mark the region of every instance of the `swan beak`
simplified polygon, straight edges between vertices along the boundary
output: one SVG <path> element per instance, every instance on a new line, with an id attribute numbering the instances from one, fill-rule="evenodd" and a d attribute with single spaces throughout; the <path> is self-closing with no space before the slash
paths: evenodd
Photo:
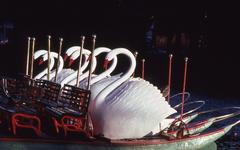
<path id="1" fill-rule="evenodd" d="M 92 54 L 90 54 L 87 60 L 87 61 L 91 61 Z"/>
<path id="2" fill-rule="evenodd" d="M 109 62 L 109 60 L 105 59 L 104 62 L 103 67 L 106 71 L 107 70 Z"/>
<path id="3" fill-rule="evenodd" d="M 44 61 L 42 57 L 39 61 L 38 65 L 42 65 Z"/>
<path id="4" fill-rule="evenodd" d="M 64 61 L 65 63 L 68 57 L 68 55 L 66 53 L 64 56 Z"/>
<path id="5" fill-rule="evenodd" d="M 70 59 L 68 67 L 70 67 L 73 63 L 74 61 L 75 60 L 70 57 Z"/>

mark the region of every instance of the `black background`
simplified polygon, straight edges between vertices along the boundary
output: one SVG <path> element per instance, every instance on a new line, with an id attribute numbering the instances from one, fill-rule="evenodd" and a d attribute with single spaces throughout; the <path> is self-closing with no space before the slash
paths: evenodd
<path id="1" fill-rule="evenodd" d="M 189 56 L 189 69 L 187 89 L 200 92 L 221 96 L 235 96 L 239 97 L 239 70 L 240 61 L 238 53 L 239 49 L 239 23 L 238 25 L 239 12 L 235 4 L 223 3 L 218 3 L 211 5 L 203 1 L 188 3 L 190 2 L 171 2 L 147 0 L 104 0 L 98 1 L 90 0 L 84 1 L 56 0 L 46 1 L 42 0 L 36 1 L 16 1 L 10 0 L 6 1 L 2 0 L 0 6 L 0 21 L 8 21 L 13 22 L 14 28 L 9 35 L 10 39 L 8 45 L 1 45 L 0 64 L 1 75 L 6 75 L 13 74 L 17 72 L 24 72 L 27 42 L 27 37 L 32 36 L 36 37 L 36 48 L 47 48 L 47 40 L 46 36 L 50 34 L 52 36 L 54 47 L 57 47 L 59 37 L 64 37 L 64 49 L 68 48 L 73 45 L 77 45 L 81 35 L 87 36 L 87 41 L 86 46 L 90 49 L 91 45 L 90 38 L 93 33 L 97 34 L 97 47 L 104 46 L 111 48 L 121 47 L 125 47 L 133 51 L 138 50 L 139 52 L 138 62 L 142 58 L 146 58 L 146 78 L 158 85 L 167 84 L 167 54 L 163 56 L 153 55 L 149 55 L 144 52 L 144 38 L 149 22 L 149 17 L 154 16 L 158 22 L 163 24 L 162 30 L 175 32 L 182 31 L 189 32 L 196 37 L 193 41 L 203 32 L 207 33 L 207 47 L 203 49 L 197 49 L 196 46 L 192 46 L 187 56 Z M 174 57 L 173 85 L 177 90 L 181 90 L 183 69 L 183 61 L 184 55 L 176 55 Z M 208 17 L 206 22 L 203 21 L 203 15 L 207 12 Z"/>

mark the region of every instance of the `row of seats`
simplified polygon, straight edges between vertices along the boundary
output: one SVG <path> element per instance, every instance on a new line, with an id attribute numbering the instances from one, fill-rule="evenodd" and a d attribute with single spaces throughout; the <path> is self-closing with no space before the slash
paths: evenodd
<path id="1" fill-rule="evenodd" d="M 66 137 L 69 131 L 74 132 L 84 133 L 88 137 L 92 135 L 92 129 L 89 129 L 88 109 L 91 91 L 87 90 L 81 89 L 77 87 L 69 85 L 65 85 L 62 89 L 60 85 L 56 83 L 50 81 L 42 80 L 34 80 L 29 78 L 29 76 L 22 75 L 14 79 L 12 78 L 2 78 L 0 84 L 1 88 L 0 113 L 0 123 L 7 123 L 13 134 L 16 135 L 16 128 L 23 128 L 32 129 L 38 136 L 42 136 L 42 130 L 43 126 L 50 126 L 52 125 L 55 129 L 56 133 L 59 133 L 61 127 L 62 128 Z M 50 122 L 46 121 L 46 120 L 50 119 Z"/>

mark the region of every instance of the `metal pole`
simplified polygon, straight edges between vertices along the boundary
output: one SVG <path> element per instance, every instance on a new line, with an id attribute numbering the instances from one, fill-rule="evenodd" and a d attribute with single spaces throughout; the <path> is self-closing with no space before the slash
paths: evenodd
<path id="1" fill-rule="evenodd" d="M 62 50 L 62 46 L 63 38 L 60 38 L 59 49 L 57 61 L 56 71 L 55 74 L 55 78 L 54 80 L 56 83 L 57 79 L 58 69 L 60 61 L 61 52 Z"/>
<path id="2" fill-rule="evenodd" d="M 48 35 L 48 62 L 47 75 L 47 80 L 50 80 L 50 55 L 51 41 L 51 37 L 52 36 Z"/>
<path id="3" fill-rule="evenodd" d="M 76 84 L 77 88 L 79 85 L 80 75 L 81 69 L 82 57 L 82 53 L 84 44 L 85 36 L 81 36 L 81 44 L 80 51 L 79 62 L 79 66 L 77 74 L 77 79 Z"/>
<path id="4" fill-rule="evenodd" d="M 184 108 L 184 97 L 185 93 L 184 95 L 185 91 L 186 83 L 187 71 L 187 67 L 188 59 L 186 56 L 185 61 L 184 75 L 183 87 L 182 96 L 182 103 L 181 116 L 181 120 L 182 120 Z"/>
<path id="5" fill-rule="evenodd" d="M 87 89 L 90 90 L 90 85 L 92 73 L 92 65 L 94 54 L 95 45 L 96 39 L 96 35 L 92 35 L 93 39 L 93 41 L 92 50 L 90 51 L 92 51 L 91 54 L 90 66 L 88 80 Z"/>
<path id="6" fill-rule="evenodd" d="M 31 62 L 31 68 L 30 77 L 32 80 L 33 76 L 33 68 L 34 58 L 34 54 L 35 42 L 35 38 L 32 38 L 32 49 Z"/>
<path id="7" fill-rule="evenodd" d="M 30 48 L 30 44 L 31 40 L 30 42 L 31 38 L 29 36 L 28 39 L 27 49 L 27 53 L 26 66 L 26 73 L 24 74 L 29 75 L 29 58 Z"/>
<path id="8" fill-rule="evenodd" d="M 169 56 L 169 68 L 168 81 L 168 104 L 170 100 L 170 96 L 171 84 L 171 79 L 172 65 L 172 59 L 173 55 L 171 53 Z"/>

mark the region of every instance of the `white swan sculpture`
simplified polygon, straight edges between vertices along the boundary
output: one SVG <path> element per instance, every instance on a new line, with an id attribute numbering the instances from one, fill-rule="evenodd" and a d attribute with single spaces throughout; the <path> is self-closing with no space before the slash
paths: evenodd
<path id="1" fill-rule="evenodd" d="M 95 99 L 90 105 L 92 113 L 90 112 L 93 123 L 95 135 L 102 135 L 105 137 L 112 139 L 137 138 L 142 137 L 146 135 L 159 125 L 159 124 L 163 119 L 176 112 L 165 100 L 161 93 L 159 89 L 148 82 L 139 78 L 130 78 L 135 69 L 136 65 L 136 61 L 133 54 L 128 50 L 124 48 L 117 48 L 108 53 L 106 57 L 106 61 L 111 61 L 114 57 L 119 54 L 123 54 L 127 55 L 130 59 L 131 64 L 129 70 L 122 76 L 115 81 L 110 84 L 106 87 L 97 95 Z"/>
<path id="2" fill-rule="evenodd" d="M 107 53 L 111 51 L 111 49 L 104 47 L 98 47 L 100 48 L 96 48 L 94 51 L 93 63 L 92 66 L 91 71 L 94 72 L 97 66 L 97 62 L 96 57 L 102 53 L 107 52 Z M 80 81 L 79 79 L 80 84 L 79 84 L 81 88 L 85 88 L 86 86 L 86 82 L 87 84 L 86 80 L 83 79 L 86 79 L 88 77 L 89 73 L 89 71 L 86 72 L 81 75 Z M 94 75 L 92 80 L 90 84 L 92 84 L 102 79 L 102 77 L 98 77 L 98 75 Z M 73 85 L 77 84 L 76 83 L 77 74 L 73 79 L 72 77 L 72 81 L 68 82 L 68 84 Z M 116 61 L 116 58 L 115 59 L 114 61 Z M 116 63 L 118 62 L 114 62 Z M 97 79 L 94 79 L 95 78 Z M 92 92 L 93 94 L 93 91 Z"/>
<path id="3" fill-rule="evenodd" d="M 62 70 L 57 77 L 56 82 L 57 83 L 61 84 L 62 87 L 65 83 L 69 82 L 70 81 L 65 82 L 67 81 L 63 81 L 77 71 L 69 68 L 63 68 Z M 73 56 L 74 60 L 73 58 L 72 60 L 72 56 L 70 59 L 70 64 L 74 62 L 72 61 L 74 61 L 77 57 L 76 58 L 75 57 L 76 54 L 73 53 L 79 49 L 81 48 L 78 46 L 73 46 L 69 48 L 68 48 L 65 53 L 64 57 L 63 61 L 64 59 L 64 62 L 66 62 L 67 58 L 71 56 L 72 54 Z M 87 66 L 89 64 L 85 64 L 87 68 Z"/>
<path id="4" fill-rule="evenodd" d="M 57 71 L 58 76 L 62 76 L 64 75 L 60 72 L 62 71 L 64 64 L 63 59 L 60 55 L 59 60 L 60 63 L 58 67 L 58 73 Z M 58 54 L 55 52 L 50 52 L 50 56 L 51 60 L 55 58 L 57 59 L 58 58 Z M 50 76 L 50 80 L 53 80 L 55 76 L 56 70 L 57 69 L 53 69 L 52 71 L 51 69 Z M 43 61 L 46 61 L 48 58 L 48 54 L 45 54 L 43 57 Z M 47 75 L 44 75 L 41 79 L 47 80 Z"/>
<path id="5" fill-rule="evenodd" d="M 39 50 L 34 53 L 34 58 L 35 60 L 39 58 L 39 57 L 44 55 L 48 53 L 47 52 L 46 50 Z M 47 73 L 47 68 L 45 69 L 34 77 L 34 79 L 39 79 L 46 75 Z M 50 62 L 50 71 L 54 66 L 54 62 L 55 62 L 53 57 L 50 57 L 51 61 Z M 47 60 L 42 60 L 45 61 Z"/>
<path id="6" fill-rule="evenodd" d="M 65 53 L 64 58 L 64 63 L 70 55 L 74 52 L 77 50 L 75 49 L 79 49 L 79 46 L 73 46 L 69 48 L 68 48 Z"/>
<path id="7" fill-rule="evenodd" d="M 76 70 L 70 74 L 68 74 L 68 76 L 64 79 L 61 81 L 61 86 L 65 85 L 63 84 L 76 85 L 77 73 L 78 71 Z M 80 56 L 80 47 L 78 46 L 74 46 L 74 49 L 72 48 L 66 51 L 66 55 L 67 53 L 70 57 L 70 60 L 74 61 L 75 60 Z M 80 76 L 82 73 L 87 67 L 89 63 L 88 58 L 91 53 L 89 50 L 85 49 L 84 48 L 82 53 L 85 57 L 85 60 L 82 66 L 81 65 L 81 69 Z M 71 54 L 69 51 L 69 50 L 72 52 Z M 96 58 L 94 61 L 96 62 Z M 81 78 L 80 79 L 81 81 Z"/>
<path id="8" fill-rule="evenodd" d="M 58 83 L 64 79 L 72 72 L 74 71 L 71 69 L 63 69 L 64 64 L 63 59 L 60 55 L 60 65 L 58 67 L 58 73 L 57 80 L 56 82 Z M 53 81 L 55 76 L 55 70 L 52 70 L 53 69 L 55 62 L 54 58 L 58 58 L 57 57 L 58 54 L 55 52 L 51 52 L 50 55 L 50 71 L 51 69 L 50 77 L 51 81 Z M 42 56 L 42 60 L 43 62 L 47 60 L 48 59 L 47 55 L 47 50 L 39 50 L 34 53 L 34 59 L 36 59 L 40 57 L 41 56 Z M 36 79 L 47 79 L 47 68 L 45 69 L 33 78 Z"/>

